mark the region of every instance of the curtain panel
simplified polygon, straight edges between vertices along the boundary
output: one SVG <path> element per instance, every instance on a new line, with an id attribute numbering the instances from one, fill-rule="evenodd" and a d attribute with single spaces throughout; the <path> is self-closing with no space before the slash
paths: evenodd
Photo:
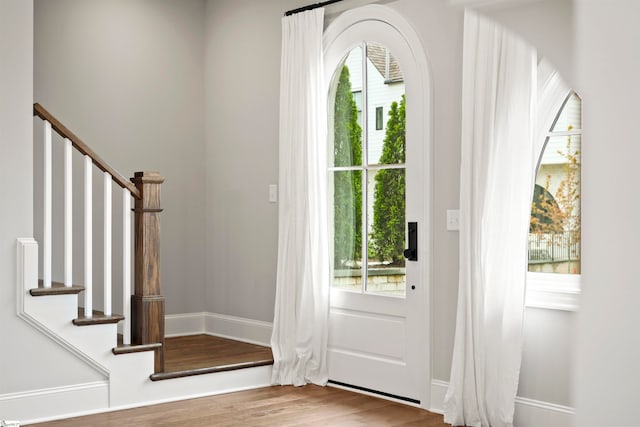
<path id="1" fill-rule="evenodd" d="M 285 17 L 282 21 L 282 36 L 280 100 L 279 168 L 279 220 L 277 276 L 275 309 L 271 344 L 274 357 L 272 383 L 300 385 L 307 383 L 325 385 L 328 379 L 327 366 L 327 348 L 329 297 L 329 266 L 327 196 L 327 159 L 326 146 L 327 124 L 327 99 L 323 73 L 323 29 L 324 9 L 319 8 Z"/>
<path id="2" fill-rule="evenodd" d="M 537 115 L 537 125 L 535 130 L 534 149 L 534 166 L 537 168 L 538 163 L 545 147 L 547 135 L 551 128 L 557 115 L 571 90 L 551 64 L 546 59 L 542 59 L 539 63 L 537 69 L 538 98 Z"/>
<path id="3" fill-rule="evenodd" d="M 522 350 L 525 285 L 527 266 L 527 242 L 534 175 L 534 123 L 536 100 L 536 53 L 530 46 L 498 25 L 468 9 L 465 13 L 463 55 L 460 220 L 460 260 L 457 320 L 450 383 L 445 399 L 445 421 L 451 424 L 478 427 L 512 427 Z"/>

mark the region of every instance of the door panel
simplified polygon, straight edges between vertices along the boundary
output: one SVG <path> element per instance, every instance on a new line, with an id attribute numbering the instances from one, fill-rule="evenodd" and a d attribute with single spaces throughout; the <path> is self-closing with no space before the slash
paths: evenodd
<path id="1" fill-rule="evenodd" d="M 414 379 L 415 373 L 411 371 L 410 338 L 411 329 L 407 323 L 407 299 L 363 294 L 357 294 L 336 290 L 331 293 L 329 340 L 329 367 L 331 380 L 356 386 L 413 400 L 419 400 L 420 392 L 418 383 Z"/>

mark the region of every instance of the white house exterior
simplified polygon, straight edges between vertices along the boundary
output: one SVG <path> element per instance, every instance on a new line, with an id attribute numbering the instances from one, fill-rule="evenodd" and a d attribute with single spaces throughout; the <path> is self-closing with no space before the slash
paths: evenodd
<path id="1" fill-rule="evenodd" d="M 390 106 L 394 102 L 400 102 L 401 98 L 405 93 L 405 89 L 401 71 L 394 57 L 386 54 L 386 48 L 369 43 L 368 48 L 366 76 L 367 74 L 367 94 L 368 98 L 366 110 L 367 118 L 367 152 L 369 164 L 378 164 L 381 155 Z M 350 52 L 345 61 L 345 65 L 349 68 L 352 89 L 359 113 L 360 125 L 364 128 L 361 117 L 363 107 L 362 102 L 363 79 L 362 66 L 362 48 L 358 47 Z M 376 126 L 376 112 L 377 108 L 382 108 L 382 126 Z M 385 70 L 389 72 L 390 76 L 385 76 Z"/>

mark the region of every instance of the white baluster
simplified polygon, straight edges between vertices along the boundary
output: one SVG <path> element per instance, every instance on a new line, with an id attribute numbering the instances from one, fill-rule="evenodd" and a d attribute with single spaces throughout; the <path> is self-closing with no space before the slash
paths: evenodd
<path id="1" fill-rule="evenodd" d="M 128 346 L 131 342 L 131 196 L 128 190 L 123 188 L 122 192 L 123 196 L 123 316 L 125 317 L 123 325 L 123 344 Z"/>
<path id="2" fill-rule="evenodd" d="M 111 279 L 112 261 L 111 245 L 112 231 L 112 191 L 111 184 L 112 180 L 111 176 L 108 172 L 104 172 L 104 242 L 104 312 L 105 316 L 110 316 L 112 313 L 112 295 L 111 291 L 112 283 Z"/>
<path id="3" fill-rule="evenodd" d="M 92 318 L 92 228 L 92 158 L 85 154 L 84 161 L 84 181 L 85 179 L 84 196 L 84 233 L 85 237 L 84 258 L 84 284 L 85 288 L 84 295 L 84 314 L 86 318 Z"/>
<path id="4" fill-rule="evenodd" d="M 72 231 L 73 227 L 72 214 L 72 145 L 70 140 L 65 137 L 64 146 L 64 230 L 65 234 L 64 241 L 64 284 L 68 287 L 72 286 L 72 261 L 73 257 L 72 242 Z"/>
<path id="5" fill-rule="evenodd" d="M 43 153 L 44 159 L 44 213 L 43 236 L 43 285 L 46 289 L 51 287 L 52 233 L 52 142 L 52 124 L 45 120 L 44 125 L 44 149 Z"/>

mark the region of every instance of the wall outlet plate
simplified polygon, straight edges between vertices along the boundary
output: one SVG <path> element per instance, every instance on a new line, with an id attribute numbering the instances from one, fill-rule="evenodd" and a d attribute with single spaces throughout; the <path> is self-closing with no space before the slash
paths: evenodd
<path id="1" fill-rule="evenodd" d="M 460 223 L 460 213 L 459 209 L 450 209 L 446 211 L 446 229 L 449 231 L 459 231 Z"/>

